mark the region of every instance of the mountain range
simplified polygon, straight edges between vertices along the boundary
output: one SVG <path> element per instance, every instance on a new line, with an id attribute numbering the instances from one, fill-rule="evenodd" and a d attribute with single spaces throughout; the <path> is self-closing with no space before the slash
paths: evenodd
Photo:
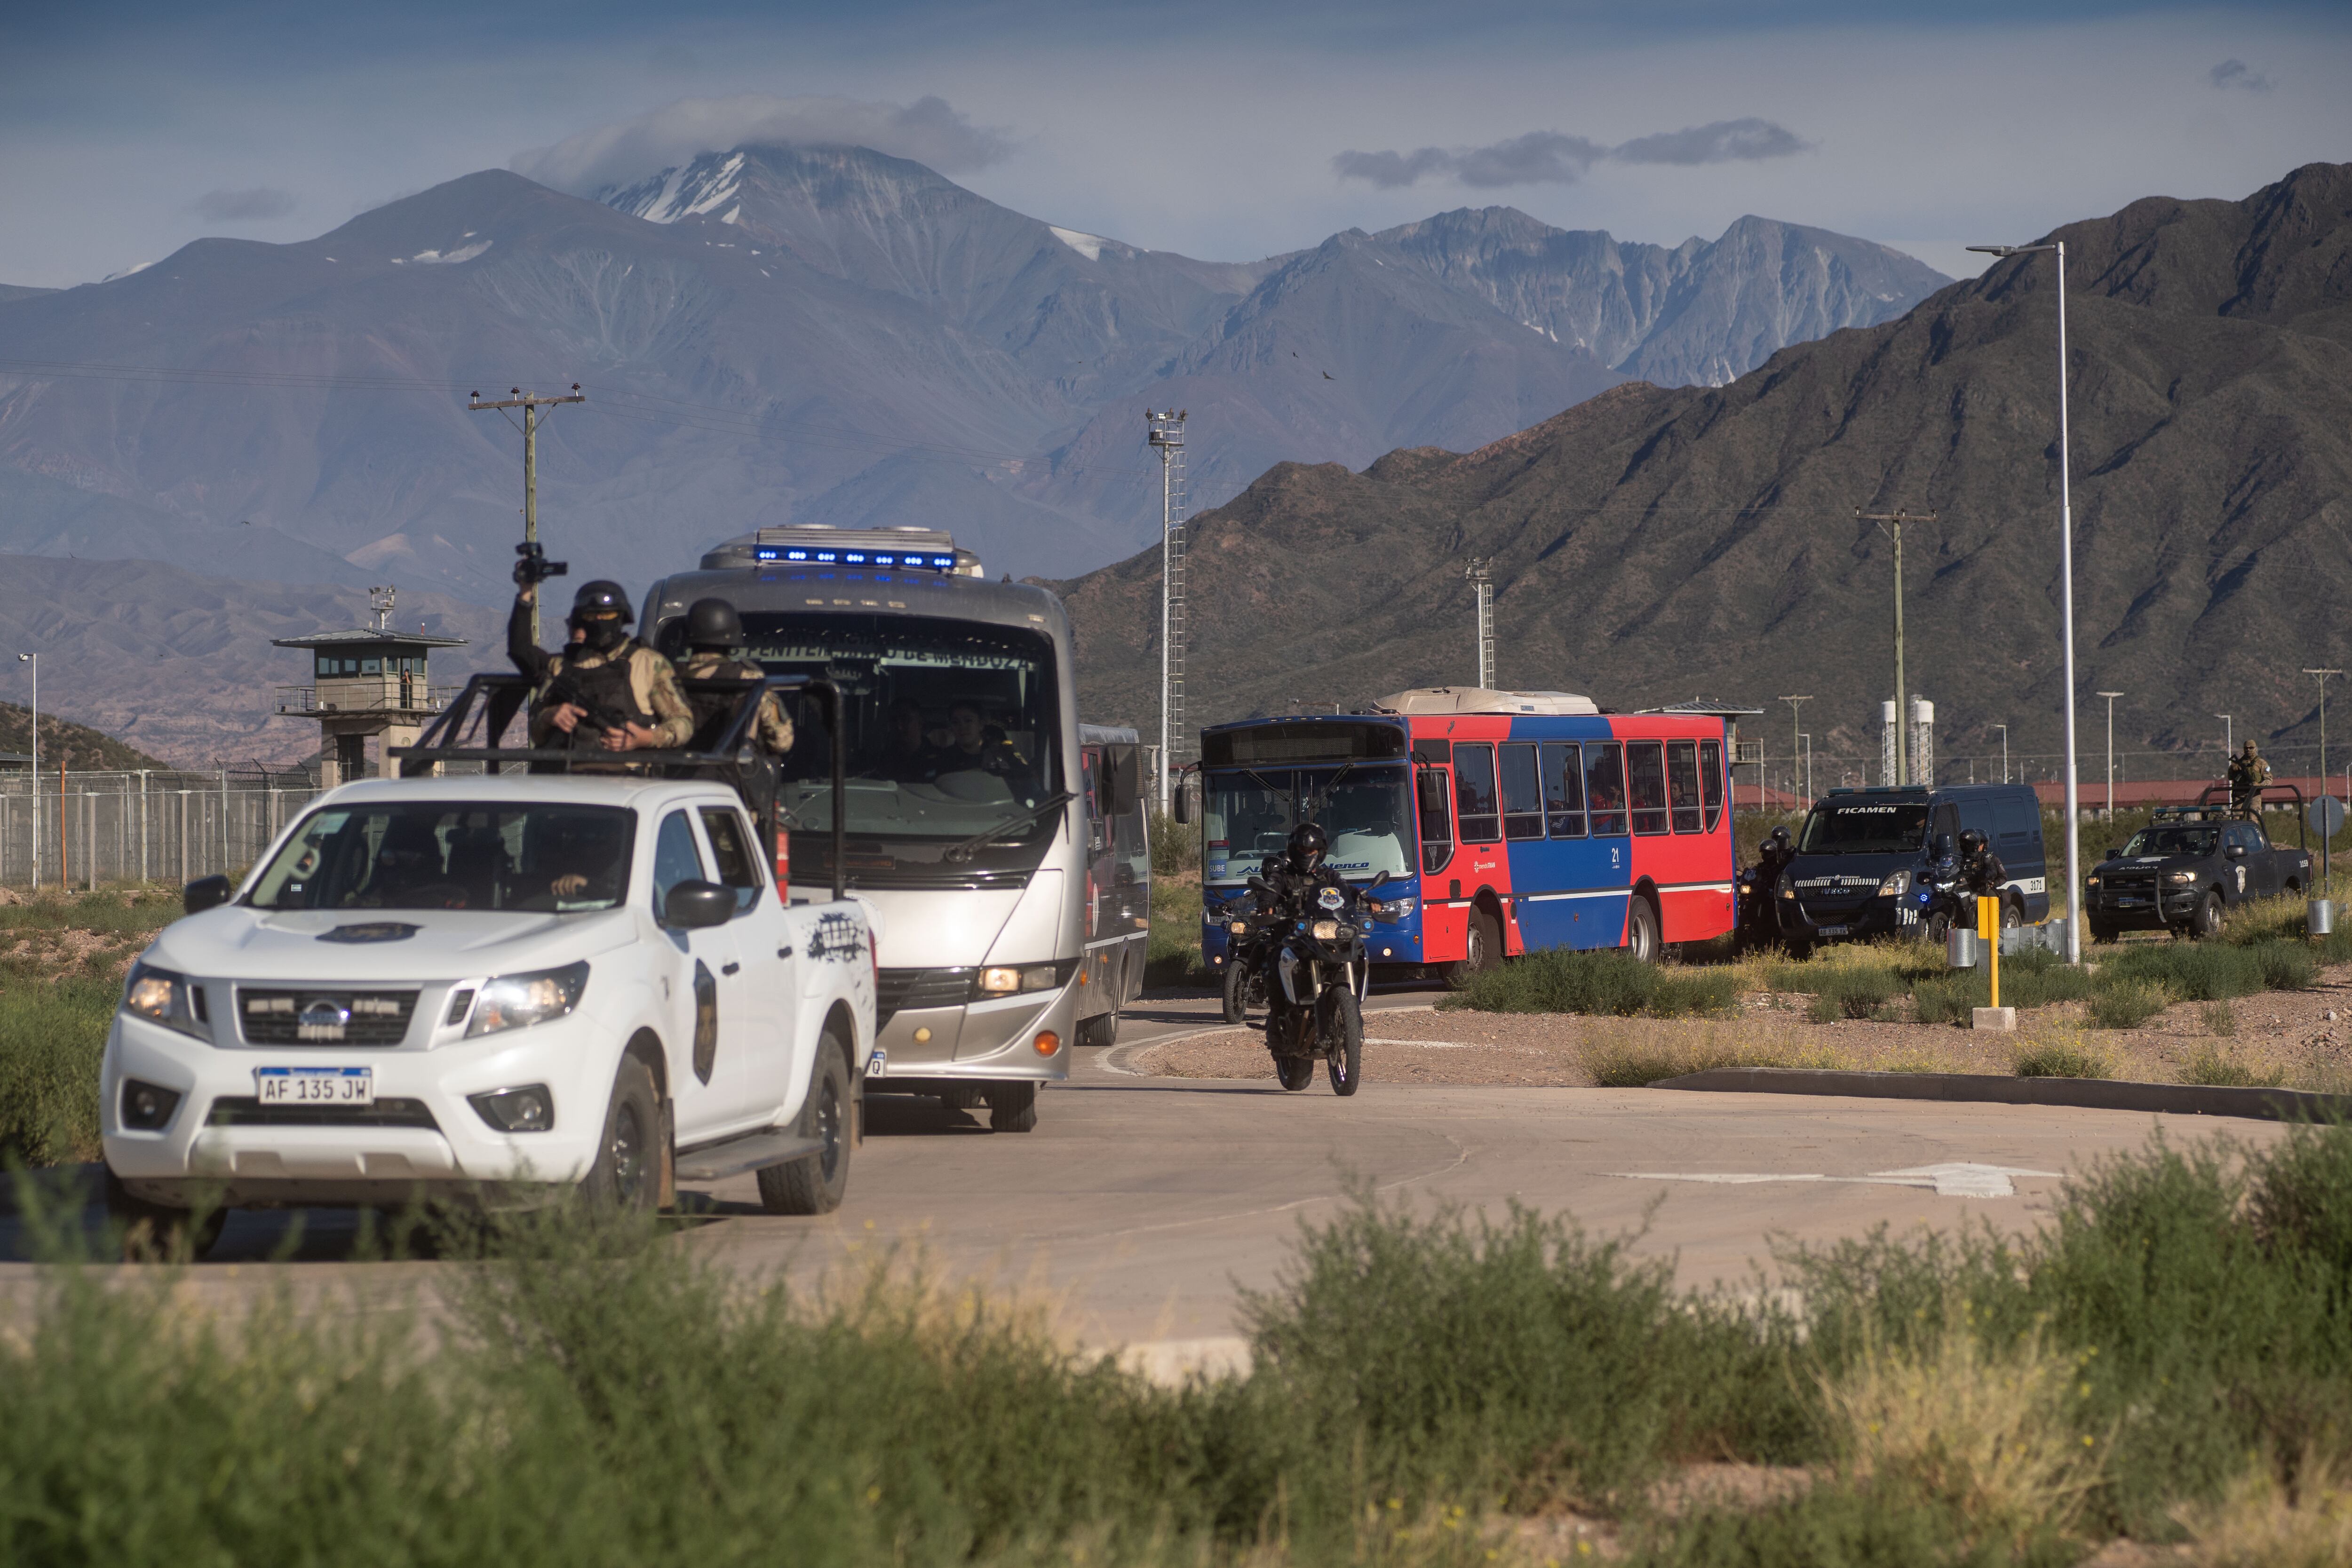
<path id="1" fill-rule="evenodd" d="M 1922 264 L 1870 242 L 1755 217 L 1670 248 L 1553 229 L 1507 207 L 1453 212 L 1376 235 L 1349 230 L 1309 250 L 1237 264 L 1202 261 L 1051 226 L 990 202 L 919 164 L 862 149 L 751 146 L 712 154 L 593 201 L 498 171 L 471 174 L 366 213 L 313 240 L 284 245 L 205 238 L 131 274 L 67 290 L 0 290 L 0 551 L 157 561 L 258 582 L 394 583 L 490 603 L 503 595 L 520 492 L 520 438 L 504 416 L 467 412 L 467 394 L 585 387 L 586 405 L 553 411 L 539 441 L 541 527 L 556 555 L 633 582 L 679 564 L 713 540 L 783 520 L 945 524 L 1001 571 L 1068 573 L 1118 558 L 1157 533 L 1159 476 L 1139 438 L 1146 406 L 1187 407 L 1194 502 L 1222 501 L 1283 458 L 1362 464 L 1397 445 L 1479 446 L 1630 378 L 1717 383 L 1797 339 L 1897 316 L 1944 279 Z"/>
<path id="2" fill-rule="evenodd" d="M 1394 450 L 1368 466 L 1277 464 L 1232 501 L 1194 520 L 1188 538 L 1190 713 L 1195 725 L 1475 678 L 1468 557 L 1493 560 L 1500 685 L 1580 690 L 1617 710 L 1702 698 L 1769 711 L 1752 729 L 1787 765 L 1790 694 L 1811 694 L 1802 718 L 1820 752 L 1876 756 L 1878 701 L 1892 695 L 1892 539 L 1867 513 L 1903 511 L 1908 689 L 1937 702 L 1941 754 L 1997 755 L 2001 723 L 2019 754 L 2061 751 L 2057 297 L 2055 258 L 2036 252 L 1943 289 L 1899 319 L 1784 348 L 1722 387 L 1622 384 L 1466 454 L 1428 447 Z M 2150 198 L 2045 237 L 2065 244 L 2079 701 L 2086 778 L 2099 760 L 2097 691 L 2115 690 L 2118 742 L 2186 750 L 2217 739 L 2226 712 L 2237 732 L 2301 745 L 2315 738 L 2316 667 L 2352 665 L 2352 165 L 2310 164 L 2241 201 Z M 1156 549 L 1057 585 L 1071 609 L 1088 716 L 1157 728 L 1159 556 Z"/>

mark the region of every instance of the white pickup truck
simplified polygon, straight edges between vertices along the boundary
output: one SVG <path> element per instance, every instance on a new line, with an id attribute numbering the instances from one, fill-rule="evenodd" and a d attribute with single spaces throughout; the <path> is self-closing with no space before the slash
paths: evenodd
<path id="1" fill-rule="evenodd" d="M 188 916 L 165 929 L 131 970 L 103 1059 L 101 1121 L 110 1201 L 124 1221 L 181 1226 L 194 1205 L 219 1205 L 190 1238 L 199 1254 L 216 1238 L 222 1208 L 298 1205 L 397 1207 L 417 1195 L 521 1200 L 560 1183 L 606 1206 L 648 1208 L 670 1201 L 674 1183 L 756 1171 L 761 1201 L 775 1213 L 826 1213 L 842 1201 L 876 1027 L 876 930 L 858 900 L 783 904 L 741 795 L 712 778 L 543 774 L 371 780 L 320 798 L 234 889 L 223 877 L 191 885 Z"/>

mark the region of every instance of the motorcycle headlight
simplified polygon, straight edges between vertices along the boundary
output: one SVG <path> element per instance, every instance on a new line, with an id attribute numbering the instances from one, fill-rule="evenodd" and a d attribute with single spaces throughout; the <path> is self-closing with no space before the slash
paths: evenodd
<path id="1" fill-rule="evenodd" d="M 1247 922 L 1241 921 L 1234 921 L 1228 923 L 1228 930 L 1231 934 L 1237 935 L 1245 935 L 1248 931 Z"/>
<path id="2" fill-rule="evenodd" d="M 128 978 L 121 1011 L 207 1042 L 212 1038 L 203 990 L 176 973 L 142 963 L 135 965 Z"/>
<path id="3" fill-rule="evenodd" d="M 1907 870 L 1898 870 L 1885 876 L 1878 889 L 1878 897 L 1898 897 L 1909 887 L 1910 874 Z"/>
<path id="4" fill-rule="evenodd" d="M 562 968 L 492 978 L 479 989 L 466 1031 L 467 1038 L 536 1025 L 567 1016 L 577 1007 L 589 974 L 589 964 L 583 961 Z"/>
<path id="5" fill-rule="evenodd" d="M 1339 932 L 1339 921 L 1328 920 L 1314 922 L 1310 932 L 1316 941 L 1328 942 L 1336 940 Z"/>

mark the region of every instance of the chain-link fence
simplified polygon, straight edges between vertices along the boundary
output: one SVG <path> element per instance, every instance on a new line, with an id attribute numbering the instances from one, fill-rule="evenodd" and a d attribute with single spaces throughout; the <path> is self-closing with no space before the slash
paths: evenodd
<path id="1" fill-rule="evenodd" d="M 209 773 L 173 772 L 45 773 L 37 781 L 26 773 L 0 774 L 0 884 L 15 887 L 93 887 L 114 882 L 181 882 L 216 872 L 233 873 L 258 858 L 286 824 L 319 792 L 315 777 L 301 770 L 278 774 L 231 770 Z"/>

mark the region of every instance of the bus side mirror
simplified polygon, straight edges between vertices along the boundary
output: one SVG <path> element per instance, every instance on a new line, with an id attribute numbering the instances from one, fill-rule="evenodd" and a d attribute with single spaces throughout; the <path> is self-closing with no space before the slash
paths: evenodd
<path id="1" fill-rule="evenodd" d="M 1384 869 L 1376 875 L 1368 886 L 1367 891 L 1375 890 L 1386 885 L 1390 879 L 1390 873 Z"/>
<path id="2" fill-rule="evenodd" d="M 1189 824 L 1192 818 L 1188 791 L 1180 778 L 1171 796 L 1171 814 L 1175 822 L 1181 825 Z"/>

